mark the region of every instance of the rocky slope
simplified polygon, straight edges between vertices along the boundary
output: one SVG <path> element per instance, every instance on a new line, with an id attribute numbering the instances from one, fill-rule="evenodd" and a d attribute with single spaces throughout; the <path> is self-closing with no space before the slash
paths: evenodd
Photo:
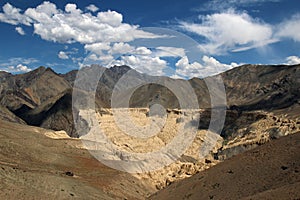
<path id="1" fill-rule="evenodd" d="M 0 199 L 98 199 L 143 199 L 155 191 L 148 182 L 137 179 L 126 173 L 111 169 L 103 165 L 91 156 L 88 151 L 84 149 L 80 140 L 71 138 L 64 132 L 57 132 L 50 130 L 8 122 L 0 120 L 0 195 Z"/>
<path id="2" fill-rule="evenodd" d="M 228 105 L 237 107 L 242 110 L 275 110 L 289 107 L 295 104 L 299 106 L 300 90 L 299 86 L 300 82 L 300 69 L 299 65 L 293 66 L 287 66 L 283 65 L 275 66 L 246 65 L 239 68 L 235 68 L 221 74 L 223 78 L 226 89 Z"/>
<path id="3" fill-rule="evenodd" d="M 238 155 L 194 176 L 174 183 L 149 198 L 151 199 L 206 199 L 300 199 L 300 191 L 300 134 L 298 133 L 275 140 L 248 152 Z"/>
<path id="4" fill-rule="evenodd" d="M 70 88 L 70 84 L 65 80 L 57 75 L 54 71 L 48 68 L 41 67 L 33 71 L 25 74 L 14 75 L 8 74 L 1 78 L 1 104 L 6 106 L 10 110 L 14 112 L 20 109 L 24 109 L 34 108 L 39 105 L 51 98 L 64 91 Z"/>

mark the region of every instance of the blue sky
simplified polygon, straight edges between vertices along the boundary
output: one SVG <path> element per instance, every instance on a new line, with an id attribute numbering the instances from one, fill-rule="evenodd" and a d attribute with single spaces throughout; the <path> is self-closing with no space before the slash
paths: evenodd
<path id="1" fill-rule="evenodd" d="M 55 1 L 27 1 L 16 0 L 12 1 L 0 1 L 0 29 L 1 33 L 0 42 L 0 70 L 16 73 L 30 71 L 42 65 L 52 68 L 61 74 L 88 64 L 95 63 L 107 66 L 122 64 L 128 65 L 139 71 L 153 75 L 164 75 L 181 78 L 203 77 L 219 73 L 243 64 L 295 64 L 300 63 L 300 2 L 293 0 L 230 0 L 226 1 L 216 0 L 203 1 L 199 0 L 177 1 L 166 0 L 154 1 L 129 0 Z"/>

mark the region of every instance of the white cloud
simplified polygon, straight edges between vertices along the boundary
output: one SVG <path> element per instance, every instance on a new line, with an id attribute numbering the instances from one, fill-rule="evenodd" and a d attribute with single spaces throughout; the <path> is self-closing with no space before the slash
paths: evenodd
<path id="1" fill-rule="evenodd" d="M 9 4 L 4 4 L 3 9 L 4 13 L 0 13 L 0 21 L 1 21 L 15 25 L 19 24 L 32 25 L 34 29 L 34 33 L 40 36 L 45 40 L 63 43 L 71 43 L 78 42 L 84 44 L 98 43 L 103 42 L 103 43 L 118 42 L 126 42 L 131 41 L 137 38 L 152 38 L 163 37 L 137 29 L 138 26 L 123 23 L 123 17 L 120 13 L 113 11 L 98 12 L 96 16 L 92 15 L 90 12 L 85 13 L 81 10 L 77 8 L 76 4 L 68 4 L 65 6 L 65 10 L 61 10 L 56 7 L 56 5 L 50 2 L 44 2 L 35 8 L 28 8 L 22 15 L 20 9 L 16 8 Z"/>
<path id="2" fill-rule="evenodd" d="M 123 18 L 122 14 L 118 13 L 115 11 L 108 10 L 107 12 L 98 12 L 97 17 L 101 23 L 106 24 L 107 24 L 113 27 L 117 27 L 121 25 L 122 25 Z"/>
<path id="3" fill-rule="evenodd" d="M 118 60 L 113 63 L 113 65 L 126 65 L 131 67 L 139 72 L 154 76 L 160 76 L 165 75 L 165 74 L 164 70 L 168 67 L 166 61 L 161 59 L 158 57 L 154 57 L 147 55 L 131 55 L 127 56 L 121 56 L 121 60 Z"/>
<path id="4" fill-rule="evenodd" d="M 97 57 L 97 55 L 93 53 L 94 54 L 92 54 L 87 57 L 85 62 L 92 61 L 99 61 L 100 59 L 98 55 Z"/>
<path id="5" fill-rule="evenodd" d="M 65 9 L 66 12 L 71 13 L 81 13 L 81 12 L 78 8 L 77 10 L 77 5 L 72 3 L 68 3 L 70 4 L 66 4 Z"/>
<path id="6" fill-rule="evenodd" d="M 31 71 L 31 69 L 24 65 L 20 64 L 16 66 L 16 70 L 19 72 L 27 72 Z"/>
<path id="7" fill-rule="evenodd" d="M 104 54 L 100 55 L 93 53 L 91 53 L 83 59 L 79 60 L 76 60 L 80 67 L 81 66 L 86 66 L 94 64 L 97 64 L 108 68 L 114 65 L 114 58 L 113 56 L 109 54 Z"/>
<path id="8" fill-rule="evenodd" d="M 123 23 L 122 24 L 123 16 L 115 11 L 98 12 L 96 17 L 88 13 L 84 13 L 73 4 L 67 4 L 65 7 L 65 12 L 58 10 L 46 14 L 38 9 L 28 9 L 25 13 L 36 21 L 34 23 L 34 32 L 42 37 L 43 39 L 63 43 L 69 43 L 78 42 L 84 44 L 98 43 L 103 42 L 103 43 L 118 42 L 125 42 L 133 40 L 136 38 L 151 37 L 157 37 L 153 34 L 147 33 L 136 29 L 139 27 Z M 47 7 L 53 8 L 54 5 L 47 4 Z"/>
<path id="9" fill-rule="evenodd" d="M 285 64 L 292 65 L 300 64 L 300 57 L 294 56 L 290 56 L 286 58 L 287 63 Z"/>
<path id="10" fill-rule="evenodd" d="M 95 12 L 99 10 L 99 8 L 93 4 L 90 4 L 90 5 L 86 7 L 86 9 L 92 12 Z"/>
<path id="11" fill-rule="evenodd" d="M 69 57 L 66 52 L 62 51 L 61 51 L 58 53 L 58 57 L 61 59 L 69 59 Z"/>
<path id="12" fill-rule="evenodd" d="M 89 44 L 85 45 L 85 49 L 93 53 L 86 59 L 97 61 L 102 61 L 102 65 L 110 64 L 108 63 L 114 60 L 112 59 L 118 59 L 118 57 L 122 55 L 124 56 L 135 55 L 139 56 L 140 55 L 149 55 L 153 52 L 151 50 L 145 47 L 134 47 L 130 45 L 127 43 L 119 42 L 121 43 L 113 43 L 113 45 L 112 45 L 108 43 L 99 43 Z"/>
<path id="13" fill-rule="evenodd" d="M 39 62 L 37 59 L 33 58 L 28 58 L 14 57 L 16 58 L 11 58 L 7 60 L 3 61 L 4 60 L 0 60 L 0 70 L 5 71 L 12 73 L 27 72 L 31 71 L 31 68 L 27 66 L 38 62 Z"/>
<path id="14" fill-rule="evenodd" d="M 81 63 L 84 58 L 82 57 L 71 57 L 71 59 L 73 62 L 74 63 L 78 64 L 80 61 Z"/>
<path id="15" fill-rule="evenodd" d="M 11 66 L 15 66 L 21 63 L 25 65 L 28 65 L 39 62 L 40 61 L 34 58 L 27 58 L 17 57 L 13 57 L 15 58 L 11 58 L 5 61 L 0 61 L 0 66 L 5 67 Z"/>
<path id="16" fill-rule="evenodd" d="M 152 54 L 152 51 L 149 49 L 145 47 L 138 47 L 136 48 L 134 53 L 140 55 L 148 55 Z"/>
<path id="17" fill-rule="evenodd" d="M 211 74 L 209 75 L 215 75 L 228 70 L 233 68 L 236 67 L 240 66 L 242 64 L 238 64 L 234 62 L 227 64 L 221 63 L 213 57 L 203 56 L 202 61 L 203 59 L 204 65 L 204 66 L 211 69 Z"/>
<path id="18" fill-rule="evenodd" d="M 111 62 L 114 58 L 115 54 L 123 55 L 114 63 L 120 65 L 127 65 L 143 73 L 154 75 L 168 75 L 168 63 L 160 57 L 167 57 L 180 58 L 176 64 L 176 77 L 190 78 L 195 77 L 204 77 L 219 73 L 237 66 L 237 63 L 226 64 L 222 64 L 213 57 L 203 56 L 200 62 L 190 62 L 186 55 L 187 51 L 179 46 L 175 47 L 162 46 L 154 47 L 150 49 L 143 46 L 131 46 L 130 42 L 136 39 L 148 39 L 166 37 L 170 37 L 165 35 L 159 35 L 140 30 L 138 26 L 124 23 L 122 14 L 112 10 L 98 12 L 91 5 L 86 8 L 87 13 L 79 9 L 76 4 L 67 4 L 64 10 L 58 9 L 55 4 L 49 2 L 45 2 L 34 8 L 29 8 L 23 12 L 19 9 L 7 4 L 3 7 L 3 13 L 0 13 L 0 21 L 6 22 L 14 25 L 23 24 L 33 27 L 35 34 L 39 35 L 42 39 L 66 44 L 73 43 L 79 43 L 83 45 L 85 50 L 92 53 L 87 57 L 91 61 L 98 61 L 104 64 Z M 274 42 L 272 28 L 271 26 L 251 17 L 246 13 L 238 13 L 231 10 L 226 12 L 209 15 L 201 17 L 201 23 L 193 23 L 181 22 L 181 26 L 184 30 L 196 33 L 207 39 L 206 43 L 202 43 L 200 46 L 205 53 L 223 53 L 227 51 L 243 51 L 252 48 L 256 48 Z M 71 59 L 82 63 L 83 59 L 76 60 L 73 55 L 73 51 L 66 48 L 62 51 L 58 52 L 58 57 L 62 59 Z M 8 66 L 17 66 L 21 63 L 24 66 L 29 65 L 24 62 L 15 63 Z M 15 29 L 19 32 L 21 27 Z"/>
<path id="19" fill-rule="evenodd" d="M 14 25 L 23 24 L 29 26 L 31 25 L 32 21 L 30 18 L 25 15 L 21 14 L 21 9 L 16 8 L 11 5 L 12 4 L 7 3 L 2 7 L 3 9 L 3 13 L 0 13 L 0 21 Z"/>
<path id="20" fill-rule="evenodd" d="M 188 58 L 186 55 L 176 62 L 176 74 L 172 77 L 177 78 L 187 78 L 200 77 L 200 78 L 218 74 L 222 72 L 226 71 L 232 68 L 239 66 L 237 63 L 225 64 L 221 63 L 214 58 L 213 57 L 203 56 L 202 59 L 203 64 L 196 62 L 190 63 Z"/>
<path id="21" fill-rule="evenodd" d="M 291 38 L 292 39 L 295 41 L 300 42 L 300 14 L 296 14 L 298 15 L 294 15 L 291 19 L 285 21 L 278 25 L 277 30 L 278 28 L 278 31 L 276 35 L 279 37 Z"/>
<path id="22" fill-rule="evenodd" d="M 176 70 L 176 75 L 180 77 L 186 78 L 195 77 L 201 77 L 202 75 L 200 71 L 203 69 L 204 69 L 202 65 L 201 64 L 197 62 L 189 63 L 189 60 L 187 56 L 185 56 L 180 59 L 180 61 L 179 59 L 175 65 L 177 67 Z"/>
<path id="23" fill-rule="evenodd" d="M 16 66 L 10 66 L 5 69 L 2 70 L 12 73 L 15 73 L 22 72 L 22 73 L 31 71 L 32 70 L 25 65 L 19 64 Z"/>
<path id="24" fill-rule="evenodd" d="M 82 60 L 82 58 L 75 58 L 74 55 L 78 53 L 78 49 L 77 48 L 73 48 L 68 50 L 68 48 L 64 47 L 64 51 L 59 51 L 58 56 L 61 59 L 71 59 L 75 64 L 77 60 L 78 61 Z M 66 51 L 67 50 L 69 51 Z"/>
<path id="25" fill-rule="evenodd" d="M 87 50 L 90 51 L 99 55 L 102 55 L 103 54 L 103 50 L 104 51 L 110 50 L 111 46 L 110 48 L 110 43 L 102 43 L 100 42 L 98 43 L 87 44 L 83 47 Z"/>
<path id="26" fill-rule="evenodd" d="M 110 53 L 113 54 L 127 54 L 133 51 L 134 49 L 135 48 L 126 43 L 121 42 L 119 43 L 114 43 L 114 44 L 110 50 Z"/>
<path id="27" fill-rule="evenodd" d="M 15 30 L 21 35 L 25 35 L 25 33 L 23 29 L 21 28 L 23 27 L 16 27 Z"/>
<path id="28" fill-rule="evenodd" d="M 225 53 L 228 51 L 233 51 L 236 49 L 242 50 L 243 48 L 248 49 L 251 47 L 255 48 L 254 47 L 268 44 L 277 40 L 272 40 L 273 33 L 271 25 L 269 25 L 254 19 L 246 13 L 238 13 L 233 10 L 228 11 L 223 13 L 218 13 L 210 15 L 204 16 L 200 16 L 202 23 L 195 23 L 181 22 L 181 26 L 184 30 L 195 33 L 206 38 L 207 42 L 200 45 L 201 50 L 206 53 L 213 54 L 220 54 Z"/>

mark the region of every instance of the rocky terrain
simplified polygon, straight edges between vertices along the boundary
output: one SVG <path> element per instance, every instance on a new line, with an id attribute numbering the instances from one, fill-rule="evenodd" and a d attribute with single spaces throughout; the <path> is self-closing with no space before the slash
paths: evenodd
<path id="1" fill-rule="evenodd" d="M 155 199 L 174 199 L 174 195 L 183 199 L 202 197 L 206 199 L 259 198 L 269 197 L 286 189 L 291 193 L 291 199 L 300 198 L 295 187 L 300 191 L 298 168 L 292 166 L 299 166 L 297 154 L 300 148 L 297 142 L 300 129 L 300 65 L 284 66 L 244 65 L 220 74 L 224 82 L 227 98 L 227 107 L 224 127 L 219 135 L 207 130 L 211 121 L 211 101 L 205 79 L 194 78 L 189 81 L 194 90 L 199 102 L 199 109 L 195 112 L 200 115 L 200 122 L 196 124 L 196 135 L 190 146 L 176 162 L 156 171 L 144 173 L 129 174 L 108 168 L 92 157 L 86 149 L 83 136 L 89 129 L 77 131 L 73 121 L 78 119 L 80 110 L 72 110 L 72 94 L 77 71 L 72 71 L 66 74 L 58 74 L 49 68 L 41 67 L 25 74 L 15 75 L 0 71 L 0 133 L 1 143 L 0 164 L 2 168 L 0 172 L 2 199 L 39 199 L 47 197 L 62 199 L 74 198 L 101 199 L 143 199 L 163 188 L 167 188 L 150 198 Z M 158 150 L 170 142 L 182 125 L 184 112 L 179 109 L 179 102 L 175 95 L 167 88 L 157 84 L 150 84 L 137 88 L 130 99 L 130 108 L 131 118 L 122 120 L 130 120 L 139 125 L 144 126 L 153 121 L 158 123 L 166 119 L 166 124 L 159 128 L 157 134 L 146 139 L 130 137 L 118 127 L 110 108 L 112 91 L 120 78 L 131 69 L 126 66 L 116 66 L 106 70 L 94 64 L 91 68 L 85 68 L 87 74 L 95 68 L 101 68 L 104 72 L 98 84 L 95 96 L 97 121 L 108 137 L 119 149 L 133 153 L 143 153 Z M 163 120 L 161 116 L 149 116 L 149 105 L 154 103 L 161 104 L 166 108 L 167 114 Z M 231 180 L 218 180 L 231 175 L 236 181 L 240 175 L 243 182 L 237 182 L 236 189 L 218 186 L 231 184 Z M 212 147 L 205 157 L 199 157 L 199 149 L 210 139 Z M 249 188 L 245 187 L 247 176 L 236 169 L 248 167 L 247 157 L 254 162 L 248 169 L 249 179 Z M 290 170 L 279 170 L 276 176 L 271 173 L 277 173 L 277 168 L 272 168 L 270 173 L 263 174 L 254 168 L 259 164 L 259 169 L 265 171 L 271 166 L 280 165 Z M 133 71 L 132 77 L 148 80 L 149 76 Z M 125 160 L 124 156 L 117 153 L 110 156 L 116 160 Z M 165 80 L 179 85 L 186 80 L 174 80 L 166 77 Z M 224 173 L 222 166 L 232 166 L 232 172 Z M 206 174 L 216 174 L 211 181 Z M 90 91 L 80 91 L 82 95 L 88 95 Z M 197 178 L 204 173 L 204 182 Z M 265 183 L 256 183 L 263 180 L 267 177 Z M 225 194 L 224 198 L 216 193 Z M 206 182 L 213 186 L 208 188 Z M 239 192 L 238 188 L 246 188 Z M 179 189 L 177 194 L 174 187 Z M 204 190 L 203 194 L 197 193 Z"/>
<path id="2" fill-rule="evenodd" d="M 299 199 L 300 178 L 299 174 L 300 158 L 300 134 L 298 133 L 275 140 L 244 153 L 231 158 L 205 171 L 199 173 L 191 177 L 172 184 L 168 187 L 151 196 L 150 199 L 205 199 L 292 199 Z"/>
<path id="3" fill-rule="evenodd" d="M 152 188 L 150 183 L 135 178 L 129 174 L 108 168 L 92 157 L 88 151 L 84 149 L 80 140 L 74 138 L 70 138 L 65 132 L 57 132 L 46 129 L 24 125 L 4 121 L 0 120 L 0 146 L 1 150 L 0 157 L 0 199 L 101 199 L 142 199 L 148 196 L 156 190 Z"/>
<path id="4" fill-rule="evenodd" d="M 199 172 L 209 168 L 231 157 L 255 148 L 275 139 L 300 132 L 300 120 L 296 120 L 288 119 L 283 116 L 277 116 L 273 114 L 262 111 L 251 111 L 240 114 L 236 111 L 227 111 L 227 118 L 221 136 L 217 134 L 207 131 L 203 126 L 200 120 L 199 128 L 192 144 L 178 160 L 170 165 L 158 170 L 151 172 L 135 174 L 134 176 L 145 180 L 152 181 L 153 185 L 159 190 L 169 185 L 175 181 L 189 177 Z M 116 123 L 111 110 L 107 109 L 105 113 L 98 114 L 98 118 L 101 128 L 107 136 L 118 148 L 128 152 L 137 152 L 142 153 L 156 151 L 160 149 L 170 142 L 178 133 L 181 123 L 181 116 L 178 110 L 170 110 L 167 116 L 166 122 L 163 128 L 154 136 L 146 139 L 142 138 L 137 138 L 130 136 L 120 129 Z M 131 120 L 140 125 L 146 125 L 151 120 L 155 120 L 160 117 L 147 117 L 148 109 L 131 109 Z M 212 142 L 213 146 L 208 155 L 203 158 L 199 156 L 199 151 L 208 137 L 214 138 Z M 207 110 L 199 110 L 200 115 L 205 119 L 209 118 Z M 120 160 L 119 155 L 110 155 L 116 157 L 111 159 Z M 157 120 L 164 121 L 161 118 Z M 126 117 L 124 120 L 128 120 Z"/>
<path id="5" fill-rule="evenodd" d="M 0 105 L 16 115 L 16 117 L 9 117 L 9 121 L 16 121 L 20 122 L 20 119 L 31 125 L 44 127 L 56 130 L 65 130 L 70 136 L 74 137 L 78 136 L 74 128 L 71 124 L 73 120 L 70 108 L 71 106 L 71 100 L 72 86 L 76 78 L 76 71 L 72 71 L 66 74 L 58 74 L 48 68 L 41 67 L 33 71 L 25 74 L 15 75 L 3 72 L 0 75 Z M 300 110 L 299 97 L 300 65 L 288 66 L 273 66 L 245 65 L 220 74 L 224 82 L 227 98 L 227 105 L 230 110 L 247 111 L 263 110 L 275 112 L 278 114 L 286 114 L 292 118 L 297 118 Z M 130 107 L 146 107 L 154 101 L 162 105 L 167 108 L 175 108 L 179 107 L 177 98 L 173 93 L 166 88 L 162 86 L 154 84 L 148 84 L 137 89 L 134 93 L 130 100 Z M 96 94 L 96 105 L 100 108 L 105 108 L 110 107 L 111 103 L 110 101 L 113 88 L 117 82 L 130 68 L 126 66 L 115 66 L 104 71 L 104 73 L 99 82 Z M 197 96 L 200 108 L 210 108 L 210 96 L 204 79 L 193 78 L 189 81 Z M 134 76 L 147 79 L 147 75 L 143 75 L 135 71 Z M 168 81 L 172 81 L 175 85 L 183 81 L 166 78 Z M 61 109 L 60 107 L 64 107 L 64 114 L 59 113 Z M 101 68 L 100 66 L 94 65 L 93 67 Z M 55 126 L 60 123 L 60 127 Z"/>

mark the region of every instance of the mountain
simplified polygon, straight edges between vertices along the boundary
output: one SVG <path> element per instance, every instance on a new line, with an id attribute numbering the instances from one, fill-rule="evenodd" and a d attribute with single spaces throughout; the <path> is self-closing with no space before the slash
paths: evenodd
<path id="1" fill-rule="evenodd" d="M 295 105 L 299 105 L 300 95 L 300 69 L 299 65 L 289 66 L 284 65 L 272 66 L 246 65 L 228 71 L 221 74 L 226 88 L 227 99 L 228 105 L 243 110 L 275 110 L 289 107 Z"/>
<path id="2" fill-rule="evenodd" d="M 1 72 L 0 77 L 0 105 L 16 115 L 14 118 L 20 118 L 28 124 L 50 128 L 55 130 L 60 129 L 66 130 L 69 135 L 76 137 L 76 132 L 72 124 L 73 118 L 71 110 L 72 88 L 78 71 L 74 70 L 66 74 L 58 74 L 49 68 L 41 67 L 26 74 L 14 75 L 5 72 Z M 297 117 L 300 110 L 300 65 L 288 66 L 282 65 L 276 66 L 254 65 L 244 65 L 217 75 L 222 77 L 225 87 L 227 98 L 227 106 L 229 110 L 248 111 L 262 110 L 275 112 L 279 114 L 286 114 L 293 118 Z M 96 68 L 100 68 L 104 72 L 99 81 L 96 93 L 96 104 L 98 108 L 109 108 L 111 104 L 111 97 L 114 87 L 120 78 L 125 74 L 137 80 L 150 80 L 154 78 L 132 70 L 127 66 L 115 66 L 109 69 L 103 68 L 97 65 L 92 65 L 90 69 L 89 67 L 82 69 L 87 71 Z M 147 107 L 154 103 L 158 103 L 167 108 L 176 108 L 180 107 L 179 102 L 175 94 L 166 87 L 156 84 L 146 84 L 136 89 L 130 99 L 130 107 Z M 208 89 L 206 85 L 206 79 L 192 78 L 189 82 L 193 88 L 197 97 L 200 108 L 210 108 L 210 97 Z M 173 79 L 164 77 L 163 80 L 179 86 L 185 80 Z"/>
<path id="3" fill-rule="evenodd" d="M 67 114 L 58 118 L 53 109 L 58 106 L 61 99 L 65 97 L 65 95 L 70 94 L 71 96 L 71 86 L 68 81 L 61 77 L 50 68 L 41 67 L 25 74 L 14 75 L 2 72 L 0 86 L 1 90 L 0 105 L 14 114 L 15 122 L 25 122 L 30 125 L 45 127 L 55 130 L 66 130 L 71 136 L 74 131 L 67 127 L 72 126 L 71 112 L 71 108 L 70 106 Z M 68 107 L 66 106 L 60 106 L 60 113 L 65 111 Z M 64 105 L 71 104 L 71 99 L 70 97 Z M 68 120 L 61 120 L 62 117 L 66 118 Z M 49 118 L 53 119 L 49 123 Z M 43 121 L 48 120 L 47 123 Z"/>
<path id="4" fill-rule="evenodd" d="M 239 197 L 256 198 L 269 198 L 272 192 L 286 194 L 281 191 L 285 189 L 292 194 L 298 195 L 293 188 L 298 188 L 298 169 L 291 163 L 294 158 L 296 166 L 299 158 L 294 154 L 299 147 L 290 140 L 299 141 L 300 123 L 299 115 L 300 109 L 300 65 L 287 66 L 243 65 L 215 76 L 222 77 L 226 91 L 227 107 L 224 126 L 220 135 L 207 131 L 210 124 L 219 122 L 211 120 L 211 100 L 207 84 L 211 77 L 203 79 L 195 78 L 189 80 L 173 79 L 166 77 L 155 77 L 139 73 L 127 66 L 117 66 L 106 68 L 96 65 L 82 69 L 81 74 L 91 80 L 95 80 L 98 70 L 103 72 L 94 93 L 91 83 L 84 83 L 87 89 L 78 84 L 76 88 L 72 87 L 76 81 L 82 83 L 77 70 L 71 71 L 65 74 L 58 74 L 49 68 L 41 67 L 25 74 L 15 75 L 0 71 L 0 137 L 2 137 L 0 159 L 0 178 L 4 184 L 1 199 L 30 198 L 36 193 L 41 199 L 48 195 L 52 198 L 64 198 L 83 197 L 83 191 L 92 191 L 91 199 L 105 199 L 125 197 L 131 199 L 142 199 L 161 189 L 168 187 L 157 194 L 158 197 L 173 198 L 169 191 L 183 198 L 195 198 L 198 194 L 196 190 L 206 189 L 202 196 L 218 200 L 219 185 L 225 187 L 219 192 L 230 199 Z M 189 149 L 176 162 L 157 171 L 137 174 L 132 176 L 109 169 L 100 164 L 88 154 L 77 138 L 88 130 L 83 119 L 82 124 L 84 129 L 76 130 L 73 123 L 79 119 L 79 107 L 72 108 L 72 101 L 84 105 L 88 102 L 83 98 L 73 98 L 73 92 L 77 92 L 78 97 L 95 96 L 95 107 L 100 125 L 108 132 L 108 136 L 118 148 L 131 152 L 136 150 L 140 153 L 154 150 L 167 143 L 174 137 L 174 133 L 184 120 L 185 111 L 180 110 L 179 99 L 171 90 L 163 86 L 166 82 L 183 92 L 185 88 L 184 84 L 189 83 L 197 96 L 188 93 L 184 94 L 184 100 L 198 100 L 199 106 L 200 121 L 195 139 Z M 121 99 L 129 96 L 129 104 L 136 123 L 145 124 L 150 119 L 156 120 L 156 115 L 152 119 L 148 109 L 152 104 L 160 104 L 167 108 L 167 123 L 158 134 L 146 141 L 130 137 L 122 132 L 114 122 L 114 117 L 110 108 L 113 90 L 122 91 L 123 87 L 129 84 L 152 80 L 159 81 L 135 88 L 132 95 L 127 92 L 116 98 Z M 205 158 L 199 158 L 199 147 L 211 137 L 217 138 L 217 142 Z M 236 174 L 230 182 L 221 181 L 223 165 L 232 167 L 225 177 Z M 242 183 L 235 185 L 237 189 L 227 188 L 241 176 Z M 289 177 L 293 175 L 292 184 L 288 185 L 281 172 Z M 124 155 L 113 152 L 112 158 L 124 160 Z M 196 179 L 200 173 L 205 177 L 205 185 L 199 185 L 203 179 Z M 130 82 L 117 83 L 126 75 Z M 188 185 L 191 189 L 181 186 L 181 178 Z M 258 179 L 266 179 L 265 186 L 258 183 Z M 179 188 L 180 194 L 173 192 L 173 185 Z M 256 148 L 260 153 L 256 154 L 244 153 L 246 151 L 255 152 Z M 218 95 L 218 89 L 214 88 L 210 92 Z M 245 175 L 238 168 L 249 170 Z M 210 180 L 205 174 L 211 174 L 214 179 Z M 62 182 L 62 188 L 57 188 L 58 182 Z M 260 174 L 270 168 L 270 173 Z M 55 192 L 47 193 L 46 187 Z M 18 192 L 10 193 L 9 187 Z M 209 167 L 212 171 L 201 172 Z M 249 188 L 246 184 L 248 177 L 250 181 Z M 278 165 L 284 169 L 272 168 Z M 259 173 L 253 166 L 258 165 Z M 288 145 L 285 153 L 284 144 Z M 247 158 L 254 163 L 246 162 Z M 273 158 L 266 157 L 269 153 Z M 117 107 L 124 106 L 117 103 Z M 217 170 L 219 165 L 221 172 Z"/>
<path id="5" fill-rule="evenodd" d="M 272 110 L 284 108 L 299 104 L 300 96 L 300 90 L 298 86 L 300 83 L 300 66 L 298 65 L 289 66 L 285 65 L 275 65 L 271 66 L 265 65 L 244 65 L 225 72 L 224 72 L 216 76 L 221 76 L 224 82 L 227 98 L 227 103 L 229 108 L 244 110 Z M 179 103 L 175 96 L 168 88 L 155 84 L 147 84 L 136 89 L 132 97 L 130 103 L 131 107 L 144 107 L 159 96 L 159 100 L 161 104 L 168 108 L 179 108 Z M 130 68 L 126 66 L 116 66 L 105 70 L 99 82 L 97 95 L 105 94 L 105 95 L 110 97 L 113 89 L 117 82 Z M 210 108 L 210 98 L 208 89 L 206 85 L 206 79 L 192 78 L 194 79 L 188 80 L 197 95 L 200 108 Z M 68 80 L 70 84 L 74 83 L 76 71 L 73 71 L 63 76 Z M 142 75 L 137 72 L 129 75 L 147 80 L 150 78 L 146 75 Z M 106 107 L 110 107 L 110 98 L 103 98 L 103 102 Z M 174 81 L 175 86 L 183 80 L 173 80 L 169 78 L 164 78 L 168 81 Z"/>
<path id="6" fill-rule="evenodd" d="M 50 68 L 41 67 L 25 74 L 13 75 L 9 74 L 1 78 L 0 84 L 2 89 L 1 94 L 1 104 L 6 106 L 10 110 L 13 112 L 19 109 L 25 109 L 25 107 L 34 108 L 49 99 L 71 87 L 67 81 L 60 77 Z"/>

